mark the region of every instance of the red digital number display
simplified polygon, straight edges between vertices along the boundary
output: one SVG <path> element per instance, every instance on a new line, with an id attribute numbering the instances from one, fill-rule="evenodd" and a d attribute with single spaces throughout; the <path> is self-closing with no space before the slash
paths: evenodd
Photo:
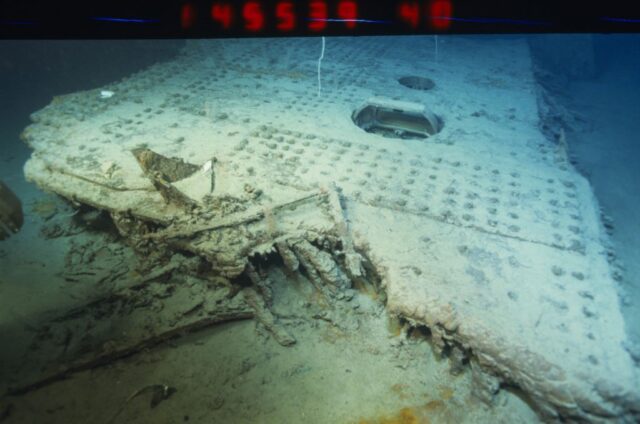
<path id="1" fill-rule="evenodd" d="M 424 3 L 425 9 L 421 12 L 421 4 L 417 1 L 403 1 L 398 7 L 397 12 L 400 20 L 413 29 L 417 29 L 421 21 L 421 13 L 425 13 L 427 20 L 427 24 L 432 28 L 441 31 L 448 29 L 451 25 L 452 9 L 452 5 L 451 0 L 433 0 Z"/>
<path id="2" fill-rule="evenodd" d="M 255 32 L 274 30 L 284 33 L 304 28 L 312 32 L 321 32 L 326 30 L 329 25 L 340 25 L 353 31 L 361 21 L 359 17 L 360 12 L 358 0 L 307 0 L 306 5 L 292 0 L 278 0 L 273 3 L 260 0 L 246 0 L 239 4 L 227 0 L 211 2 L 210 17 L 222 30 L 241 29 L 248 32 Z M 418 30 L 422 25 L 440 32 L 449 29 L 452 23 L 453 9 L 452 0 L 402 0 L 395 9 L 396 17 L 400 23 L 413 30 Z M 188 2 L 181 7 L 181 24 L 184 29 L 192 28 L 196 21 L 196 10 L 192 3 Z"/>
<path id="3" fill-rule="evenodd" d="M 288 1 L 277 3 L 276 8 L 276 17 L 277 21 L 276 28 L 280 31 L 286 32 L 294 29 L 296 25 L 296 19 L 293 2 Z"/>
<path id="4" fill-rule="evenodd" d="M 245 3 L 242 10 L 242 15 L 245 22 L 244 28 L 248 31 L 253 32 L 260 31 L 264 29 L 264 14 L 260 3 L 256 1 L 250 1 Z"/>
<path id="5" fill-rule="evenodd" d="M 398 12 L 400 19 L 406 23 L 414 29 L 417 28 L 420 20 L 420 8 L 418 2 L 404 2 L 399 5 Z"/>
<path id="6" fill-rule="evenodd" d="M 232 8 L 230 4 L 218 4 L 214 3 L 211 8 L 211 18 L 215 21 L 219 23 L 223 29 L 228 29 L 231 27 L 233 14 Z"/>
<path id="7" fill-rule="evenodd" d="M 337 14 L 339 18 L 345 22 L 346 28 L 351 29 L 355 29 L 358 16 L 358 12 L 357 3 L 352 0 L 343 0 L 338 3 Z"/>
<path id="8" fill-rule="evenodd" d="M 452 5 L 450 0 L 434 0 L 430 5 L 430 23 L 432 27 L 438 30 L 445 30 L 450 26 L 451 22 L 450 18 L 452 17 Z"/>
<path id="9" fill-rule="evenodd" d="M 309 4 L 309 15 L 310 21 L 308 27 L 311 31 L 321 31 L 325 29 L 327 24 L 328 12 L 327 8 L 327 4 L 323 1 L 311 1 Z"/>
<path id="10" fill-rule="evenodd" d="M 194 25 L 196 18 L 195 8 L 192 3 L 187 3 L 182 5 L 180 13 L 180 24 L 183 29 L 189 29 Z"/>

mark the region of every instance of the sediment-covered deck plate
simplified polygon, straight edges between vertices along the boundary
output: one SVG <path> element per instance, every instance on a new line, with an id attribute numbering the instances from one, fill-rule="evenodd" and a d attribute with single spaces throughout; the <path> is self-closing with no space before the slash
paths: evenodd
<path id="1" fill-rule="evenodd" d="M 328 39 L 322 66 L 322 90 L 318 92 L 316 68 L 320 45 L 318 39 L 190 41 L 181 57 L 96 90 L 62 96 L 37 113 L 23 136 L 34 150 L 24 172 L 42 187 L 76 201 L 174 229 L 186 211 L 166 201 L 143 172 L 131 150 L 145 148 L 167 157 L 176 157 L 216 175 L 211 197 L 244 199 L 259 210 L 292 201 L 326 187 L 336 187 L 355 247 L 367 255 L 383 279 L 389 311 L 430 327 L 436 346 L 454 345 L 468 352 L 481 389 L 490 397 L 501 381 L 520 387 L 545 417 L 630 419 L 639 410 L 636 369 L 622 345 L 625 333 L 598 208 L 588 182 L 572 169 L 561 146 L 545 139 L 538 127 L 536 92 L 526 42 L 504 42 L 501 48 L 457 37 L 440 48 L 438 63 L 428 56 L 417 58 L 406 47 L 409 40 L 389 38 Z M 440 132 L 422 140 L 384 137 L 364 132 L 351 120 L 352 112 L 370 98 L 382 97 L 426 106 L 444 122 Z M 425 74 L 436 83 L 431 90 L 416 90 L 397 84 L 400 77 Z M 430 39 L 420 37 L 411 42 L 430 46 Z M 100 89 L 115 93 L 108 99 L 100 96 Z"/>

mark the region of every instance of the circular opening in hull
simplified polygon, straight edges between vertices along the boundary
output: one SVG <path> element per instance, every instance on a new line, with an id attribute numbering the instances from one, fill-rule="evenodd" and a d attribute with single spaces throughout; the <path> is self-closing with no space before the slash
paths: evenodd
<path id="1" fill-rule="evenodd" d="M 431 79 L 423 77 L 413 76 L 406 76 L 398 79 L 398 82 L 402 85 L 412 89 L 421 90 L 429 90 L 435 87 L 435 83 Z"/>

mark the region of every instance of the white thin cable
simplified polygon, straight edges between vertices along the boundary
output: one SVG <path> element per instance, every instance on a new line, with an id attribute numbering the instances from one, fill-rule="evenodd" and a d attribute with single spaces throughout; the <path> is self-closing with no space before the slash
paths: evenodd
<path id="1" fill-rule="evenodd" d="M 324 57 L 325 47 L 325 38 L 323 35 L 322 40 L 322 47 L 321 54 L 318 60 L 317 70 L 318 86 L 318 96 L 320 96 L 321 92 L 321 62 Z"/>

